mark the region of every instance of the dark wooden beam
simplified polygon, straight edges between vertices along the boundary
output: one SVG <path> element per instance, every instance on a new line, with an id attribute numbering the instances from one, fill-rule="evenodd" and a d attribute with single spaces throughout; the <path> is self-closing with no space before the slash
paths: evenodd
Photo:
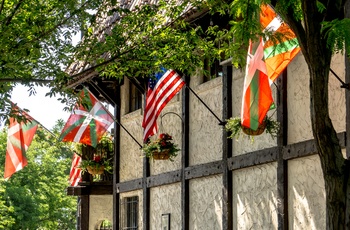
<path id="1" fill-rule="evenodd" d="M 228 168 L 231 170 L 235 170 L 239 169 L 253 166 L 257 165 L 264 164 L 276 161 L 277 159 L 278 148 L 276 147 L 272 147 L 270 148 L 269 148 L 252 152 L 236 156 L 234 156 L 228 159 Z"/>
<path id="2" fill-rule="evenodd" d="M 283 159 L 283 154 L 282 150 L 283 146 L 287 145 L 288 137 L 288 127 L 287 88 L 287 69 L 282 74 L 277 80 L 277 98 L 276 102 L 277 106 L 277 121 L 280 122 L 280 130 L 277 139 L 278 152 L 277 157 L 277 200 L 279 201 L 277 205 L 277 210 L 278 224 L 277 228 L 281 230 L 288 229 L 289 224 L 288 211 L 288 161 Z"/>
<path id="3" fill-rule="evenodd" d="M 119 124 L 120 124 L 121 116 L 121 110 L 120 112 L 121 104 L 121 89 L 120 85 L 117 85 L 114 96 L 115 105 L 114 108 L 114 114 L 115 118 L 118 122 L 114 121 L 114 153 L 113 166 L 114 164 L 113 171 L 113 225 L 113 230 L 117 230 L 119 228 L 120 224 L 119 212 L 120 200 L 120 195 L 118 191 L 116 190 L 116 186 L 120 181 L 120 138 L 121 128 Z"/>
<path id="4" fill-rule="evenodd" d="M 175 170 L 177 171 L 173 171 L 160 174 L 151 176 L 147 178 L 147 186 L 148 188 L 152 187 L 156 187 L 162 185 L 170 184 L 174 183 L 179 182 L 181 181 L 182 171 L 180 170 Z"/>
<path id="5" fill-rule="evenodd" d="M 150 228 L 150 189 L 151 188 L 147 187 L 147 179 L 150 175 L 150 167 L 149 158 L 145 157 L 143 159 L 143 176 L 142 180 L 143 208 L 142 212 L 143 212 L 142 220 L 143 222 L 143 230 L 149 230 Z"/>
<path id="6" fill-rule="evenodd" d="M 233 225 L 232 220 L 232 192 L 233 188 L 232 177 L 232 172 L 228 168 L 228 160 L 232 155 L 232 140 L 228 138 L 228 133 L 223 128 L 222 143 L 222 162 L 221 166 L 222 172 L 222 181 L 223 185 L 222 194 L 222 205 L 223 209 L 222 216 L 222 229 L 232 229 Z M 223 101 L 222 106 L 223 104 L 222 111 L 222 117 L 224 121 L 232 116 L 232 66 L 223 65 L 222 88 L 223 86 L 222 93 Z"/>
<path id="7" fill-rule="evenodd" d="M 133 180 L 118 183 L 116 186 L 116 191 L 119 193 L 132 191 L 142 189 L 143 187 L 143 179 L 141 178 Z"/>
<path id="8" fill-rule="evenodd" d="M 79 211 L 79 217 L 80 223 L 78 223 L 79 227 L 79 230 L 89 230 L 89 196 L 87 195 L 83 195 L 78 198 L 80 199 L 79 206 L 80 210 Z"/>
<path id="9" fill-rule="evenodd" d="M 221 174 L 223 171 L 223 165 L 221 160 L 219 161 L 217 161 L 203 164 L 190 166 L 185 169 L 185 179 L 188 180 L 203 177 L 212 175 Z"/>
<path id="10" fill-rule="evenodd" d="M 185 170 L 189 165 L 189 146 L 190 140 L 189 134 L 190 124 L 189 120 L 190 110 L 189 104 L 190 90 L 186 87 L 184 87 L 181 92 L 182 94 L 182 126 L 183 124 L 182 131 L 182 144 L 181 167 L 181 220 L 182 218 L 181 229 L 184 230 L 189 230 L 189 213 L 190 209 L 189 192 L 189 182 L 185 176 Z M 190 77 L 187 75 L 185 75 L 185 81 L 187 85 L 190 85 Z"/>
<path id="11" fill-rule="evenodd" d="M 113 194 L 113 187 L 111 182 L 106 183 L 104 182 L 93 182 L 93 183 L 85 185 L 79 186 L 74 186 L 76 187 L 71 186 L 67 188 L 67 195 L 73 196 L 88 195 L 109 195 Z"/>

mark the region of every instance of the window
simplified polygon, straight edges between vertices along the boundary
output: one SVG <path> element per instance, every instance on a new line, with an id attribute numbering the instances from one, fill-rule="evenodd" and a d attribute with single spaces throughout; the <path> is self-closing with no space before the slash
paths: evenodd
<path id="1" fill-rule="evenodd" d="M 211 64 L 210 62 L 207 58 L 204 62 L 204 70 L 206 71 L 204 76 L 203 77 L 203 82 L 205 82 L 210 81 L 210 80 L 218 77 L 222 77 L 223 72 L 222 67 L 219 60 L 214 60 Z"/>
<path id="2" fill-rule="evenodd" d="M 142 94 L 132 82 L 130 82 L 129 85 L 130 85 L 129 90 L 130 99 L 129 102 L 129 112 L 132 112 L 141 108 L 142 106 Z"/>
<path id="3" fill-rule="evenodd" d="M 138 228 L 138 196 L 135 196 L 131 197 L 125 197 L 121 203 L 121 229 L 124 230 L 137 230 Z"/>

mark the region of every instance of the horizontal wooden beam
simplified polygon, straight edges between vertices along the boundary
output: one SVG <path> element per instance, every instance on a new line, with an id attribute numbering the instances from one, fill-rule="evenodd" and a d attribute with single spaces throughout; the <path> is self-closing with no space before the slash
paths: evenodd
<path id="1" fill-rule="evenodd" d="M 143 185 L 142 177 L 138 179 L 133 180 L 117 183 L 116 185 L 116 189 L 117 193 L 127 192 L 130 191 L 142 189 Z"/>
<path id="2" fill-rule="evenodd" d="M 279 147 L 274 147 L 266 149 L 265 149 L 252 152 L 232 157 L 228 159 L 228 166 L 229 170 L 235 170 L 253 166 L 263 164 L 269 163 L 277 160 L 278 148 Z"/>
<path id="3" fill-rule="evenodd" d="M 221 160 L 219 161 L 217 161 L 204 164 L 190 166 L 185 169 L 185 178 L 186 180 L 208 176 L 217 174 L 221 174 L 223 171 L 223 164 Z"/>
<path id="4" fill-rule="evenodd" d="M 232 157 L 228 159 L 227 165 L 228 169 L 232 171 L 245 168 L 277 161 L 278 147 L 272 147 L 270 148 L 256 151 Z M 208 163 L 186 167 L 184 171 L 186 180 L 194 179 L 223 173 L 223 161 L 220 160 Z M 309 140 L 282 147 L 283 160 L 289 160 L 300 157 L 308 156 L 316 153 L 317 152 L 314 140 Z M 177 170 L 155 175 L 153 175 L 146 178 L 146 186 L 149 188 L 179 182 L 181 181 L 181 170 Z M 123 182 L 116 184 L 116 191 L 119 193 L 142 189 L 144 184 L 142 178 Z M 95 195 L 98 191 L 89 186 L 89 191 L 84 188 L 74 187 L 73 192 L 71 187 L 67 188 L 67 193 L 73 193 L 70 195 L 86 195 L 86 193 L 92 194 L 92 191 Z M 345 147 L 346 143 L 346 132 L 338 133 L 339 140 L 342 147 Z"/>
<path id="5" fill-rule="evenodd" d="M 177 171 L 173 171 L 147 177 L 147 186 L 148 188 L 163 185 L 179 182 L 181 181 L 181 170 L 175 170 Z"/>
<path id="6" fill-rule="evenodd" d="M 317 153 L 317 151 L 316 144 L 314 140 L 309 140 L 301 142 L 292 144 L 283 147 L 282 149 L 283 155 L 283 159 L 286 160 L 290 160 L 295 158 L 309 156 Z M 342 132 L 337 134 L 341 147 L 344 148 L 346 147 L 346 132 Z"/>
<path id="7" fill-rule="evenodd" d="M 88 183 L 84 185 L 84 184 L 77 186 L 71 186 L 67 188 L 67 195 L 73 196 L 88 195 L 112 195 L 113 193 L 113 187 L 111 182 L 109 183 L 103 183 L 93 182 L 92 184 Z"/>

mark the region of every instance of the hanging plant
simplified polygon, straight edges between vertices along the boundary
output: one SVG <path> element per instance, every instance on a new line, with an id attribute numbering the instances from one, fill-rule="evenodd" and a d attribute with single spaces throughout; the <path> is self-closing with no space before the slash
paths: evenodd
<path id="1" fill-rule="evenodd" d="M 177 146 L 177 145 L 172 142 L 172 136 L 166 133 L 162 133 L 157 140 L 151 141 L 147 143 L 142 147 L 142 151 L 144 152 L 145 156 L 149 158 L 153 158 L 155 160 L 168 160 L 173 161 L 173 158 L 177 156 L 180 150 Z"/>
<path id="2" fill-rule="evenodd" d="M 225 126 L 226 131 L 231 132 L 230 136 L 227 138 L 234 138 L 238 139 L 241 133 L 242 132 L 248 136 L 252 136 L 261 135 L 264 131 L 269 134 L 274 138 L 278 136 L 280 126 L 279 122 L 276 121 L 267 116 L 266 116 L 262 123 L 259 126 L 257 130 L 253 130 L 249 128 L 242 126 L 240 117 L 233 117 L 229 119 L 227 119 L 227 122 Z"/>
<path id="3" fill-rule="evenodd" d="M 93 176 L 100 175 L 104 173 L 104 171 L 107 171 L 108 173 L 112 173 L 113 169 L 112 162 L 111 164 L 111 159 L 107 159 L 107 158 L 100 155 L 94 155 L 93 159 L 91 160 L 82 160 L 78 168 L 82 169 L 82 171 L 87 171 Z"/>
<path id="4" fill-rule="evenodd" d="M 81 144 L 76 145 L 77 154 L 81 156 L 82 160 L 79 165 L 78 168 L 82 169 L 83 172 L 87 172 L 94 176 L 103 174 L 105 171 L 111 174 L 113 173 L 113 139 L 109 134 L 105 134 L 95 148 Z M 83 148 L 88 148 L 86 147 L 92 148 L 91 153 L 92 155 L 88 154 L 83 156 Z"/>

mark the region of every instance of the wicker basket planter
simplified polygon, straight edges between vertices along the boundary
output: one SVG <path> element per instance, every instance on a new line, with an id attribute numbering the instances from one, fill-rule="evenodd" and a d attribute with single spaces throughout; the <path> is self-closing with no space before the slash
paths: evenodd
<path id="1" fill-rule="evenodd" d="M 157 151 L 153 152 L 153 159 L 158 160 L 168 160 L 170 157 L 169 151 L 171 150 L 168 149 L 166 150 L 164 150 L 160 152 Z"/>
<path id="2" fill-rule="evenodd" d="M 103 174 L 104 172 L 104 166 L 102 165 L 100 166 L 87 166 L 87 170 L 92 176 L 99 175 Z"/>
<path id="3" fill-rule="evenodd" d="M 242 132 L 246 134 L 246 135 L 255 136 L 260 135 L 264 132 L 266 127 L 266 123 L 265 120 L 258 126 L 257 130 L 253 130 L 249 128 L 242 126 Z"/>

